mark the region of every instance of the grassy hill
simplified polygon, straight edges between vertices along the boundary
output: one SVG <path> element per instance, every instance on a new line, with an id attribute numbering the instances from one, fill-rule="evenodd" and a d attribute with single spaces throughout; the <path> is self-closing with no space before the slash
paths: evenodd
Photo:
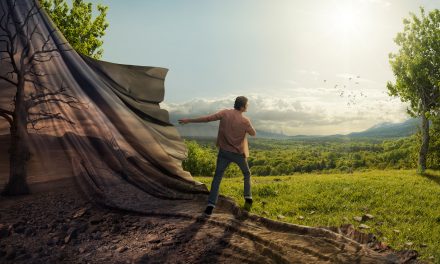
<path id="1" fill-rule="evenodd" d="M 358 227 L 360 223 L 352 218 L 369 213 L 375 218 L 362 223 L 371 227 L 367 231 L 376 235 L 378 239 L 387 243 L 395 249 L 414 249 L 421 253 L 421 258 L 440 264 L 440 171 L 429 171 L 426 176 L 417 175 L 413 170 L 376 170 L 367 172 L 356 172 L 352 174 L 300 174 L 289 176 L 265 176 L 252 178 L 252 187 L 254 202 L 252 212 L 270 218 L 302 225 L 319 226 L 339 226 L 345 223 L 351 223 Z M 221 194 L 234 198 L 239 204 L 243 205 L 243 185 L 241 177 L 222 179 Z M 205 183 L 210 187 L 211 177 L 195 177 L 200 181 Z"/>

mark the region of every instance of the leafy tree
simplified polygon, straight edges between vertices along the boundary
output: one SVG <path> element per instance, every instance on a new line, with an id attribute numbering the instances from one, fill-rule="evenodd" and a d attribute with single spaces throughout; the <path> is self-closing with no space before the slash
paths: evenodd
<path id="1" fill-rule="evenodd" d="M 436 9 L 426 15 L 424 9 L 420 8 L 421 14 L 420 18 L 410 12 L 410 19 L 403 19 L 404 27 L 403 32 L 398 33 L 394 41 L 400 47 L 398 53 L 389 55 L 390 63 L 396 79 L 396 83 L 388 82 L 387 86 L 390 95 L 400 97 L 401 101 L 410 103 L 410 107 L 407 110 L 412 117 L 420 116 L 422 121 L 421 128 L 422 140 L 419 152 L 418 170 L 422 174 L 425 170 L 430 138 L 429 127 L 429 121 L 431 116 L 439 110 L 440 106 L 439 100 L 440 96 L 439 86 L 440 88 L 440 10 Z"/>
<path id="2" fill-rule="evenodd" d="M 109 25 L 106 20 L 106 16 L 108 7 L 98 4 L 97 7 L 99 13 L 93 21 L 92 16 L 92 3 L 87 3 L 82 0 L 73 0 L 72 6 L 70 9 L 65 0 L 41 0 L 41 4 L 48 13 L 54 22 L 75 50 L 81 53 L 99 60 L 102 56 L 103 51 L 102 47 L 103 43 L 102 37 L 105 35 L 105 31 Z"/>

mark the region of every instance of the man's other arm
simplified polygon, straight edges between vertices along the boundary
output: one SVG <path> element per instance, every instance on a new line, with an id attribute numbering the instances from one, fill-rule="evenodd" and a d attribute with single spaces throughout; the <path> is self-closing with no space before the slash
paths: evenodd
<path id="1" fill-rule="evenodd" d="M 247 129 L 246 130 L 247 133 L 251 136 L 256 136 L 256 131 L 252 125 L 250 121 L 249 120 L 249 124 Z"/>

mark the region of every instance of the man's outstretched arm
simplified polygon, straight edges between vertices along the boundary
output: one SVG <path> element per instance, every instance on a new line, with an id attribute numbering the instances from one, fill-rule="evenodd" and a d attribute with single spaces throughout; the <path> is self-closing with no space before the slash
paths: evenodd
<path id="1" fill-rule="evenodd" d="M 222 118 L 222 111 L 219 112 L 212 115 L 205 116 L 194 118 L 183 118 L 178 120 L 179 124 L 196 123 L 202 123 L 214 121 L 219 120 Z"/>

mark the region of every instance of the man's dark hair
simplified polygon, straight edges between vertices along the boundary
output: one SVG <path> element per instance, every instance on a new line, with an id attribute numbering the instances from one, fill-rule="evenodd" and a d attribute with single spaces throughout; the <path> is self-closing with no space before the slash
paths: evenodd
<path id="1" fill-rule="evenodd" d="M 247 99 L 245 96 L 238 96 L 235 101 L 234 105 L 234 109 L 239 110 L 243 107 L 245 107 L 248 101 L 248 97 Z"/>

